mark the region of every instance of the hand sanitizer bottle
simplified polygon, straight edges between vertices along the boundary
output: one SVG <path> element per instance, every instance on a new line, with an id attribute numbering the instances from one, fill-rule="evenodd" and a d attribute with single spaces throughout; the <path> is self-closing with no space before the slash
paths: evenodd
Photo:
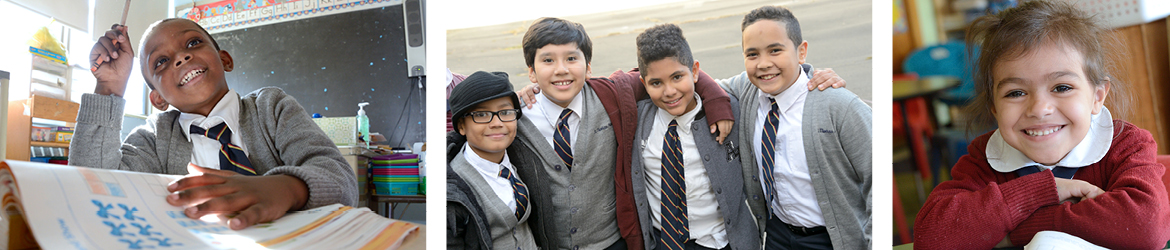
<path id="1" fill-rule="evenodd" d="M 370 139 L 369 126 L 369 119 L 364 110 L 364 106 L 366 106 L 370 103 L 366 102 L 358 103 L 359 110 L 356 117 L 357 121 L 357 125 L 359 134 L 359 143 L 363 143 L 366 148 L 369 148 Z"/>

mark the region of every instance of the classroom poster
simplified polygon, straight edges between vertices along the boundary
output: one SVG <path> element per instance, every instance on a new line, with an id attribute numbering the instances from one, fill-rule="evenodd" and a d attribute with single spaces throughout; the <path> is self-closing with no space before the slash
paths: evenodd
<path id="1" fill-rule="evenodd" d="M 275 0 L 225 0 L 217 2 L 185 8 L 176 12 L 176 16 L 192 20 L 200 24 L 210 33 L 216 33 L 281 22 L 375 8 L 402 5 L 403 0 L 285 0 L 281 1 Z"/>

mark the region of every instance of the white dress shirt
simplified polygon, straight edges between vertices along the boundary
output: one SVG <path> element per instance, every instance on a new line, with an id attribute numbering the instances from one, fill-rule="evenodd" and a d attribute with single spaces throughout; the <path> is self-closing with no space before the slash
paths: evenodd
<path id="1" fill-rule="evenodd" d="M 775 162 L 773 172 L 775 188 L 775 199 L 771 205 L 771 212 L 784 222 L 795 226 L 808 227 L 824 226 L 825 224 L 812 184 L 803 143 L 802 124 L 804 105 L 808 91 L 805 86 L 809 80 L 802 68 L 799 76 L 793 84 L 776 96 L 757 90 L 759 95 L 759 106 L 753 132 L 754 137 L 752 145 L 755 149 L 761 184 L 766 187 L 763 171 L 763 159 L 759 152 L 763 152 L 761 145 L 764 125 L 767 121 L 768 114 L 771 109 L 771 104 L 768 98 L 775 98 L 779 111 L 774 154 Z"/>
<path id="2" fill-rule="evenodd" d="M 663 109 L 658 109 L 650 133 L 645 141 L 641 155 L 645 169 L 646 193 L 651 210 L 652 223 L 655 228 L 661 229 L 661 219 L 662 215 L 661 206 L 662 155 L 664 138 L 671 121 L 675 120 L 678 124 L 677 131 L 683 154 L 684 175 L 686 187 L 686 198 L 690 235 L 701 246 L 716 249 L 720 249 L 728 245 L 723 216 L 717 211 L 718 205 L 715 194 L 711 190 L 710 181 L 707 175 L 699 151 L 695 142 L 691 125 L 702 106 L 701 98 L 695 93 L 696 106 L 691 110 L 678 117 L 672 115 Z"/>
<path id="3" fill-rule="evenodd" d="M 536 94 L 536 102 L 533 109 L 536 112 L 525 112 L 523 116 L 530 120 L 550 145 L 555 145 L 554 138 L 557 129 L 556 127 L 563 109 L 568 108 L 574 112 L 567 118 L 567 123 L 569 127 L 570 136 L 569 140 L 570 148 L 575 148 L 577 139 L 578 128 L 583 110 L 583 95 L 589 86 L 585 86 L 570 102 L 568 107 L 561 107 L 549 99 L 542 93 Z"/>
<path id="4" fill-rule="evenodd" d="M 500 171 L 506 167 L 519 180 L 518 174 L 505 153 L 501 163 L 495 163 L 482 158 L 470 148 L 470 144 L 468 143 L 463 146 L 462 152 L 465 159 L 470 165 L 472 165 L 493 190 L 496 195 L 502 202 L 508 206 L 511 211 L 515 211 L 517 206 L 512 185 L 509 179 L 499 176 Z"/>
<path id="5" fill-rule="evenodd" d="M 220 169 L 219 155 L 222 144 L 214 139 L 201 135 L 194 135 L 190 133 L 190 126 L 193 125 L 200 127 L 206 130 L 225 122 L 232 133 L 231 139 L 231 143 L 239 147 L 248 156 L 248 148 L 240 136 L 239 113 L 239 95 L 233 90 L 229 90 L 212 109 L 209 113 L 207 117 L 197 114 L 189 113 L 181 113 L 177 119 L 187 138 L 192 144 L 192 150 L 191 163 L 201 167 L 215 169 Z"/>
<path id="6" fill-rule="evenodd" d="M 990 166 L 997 171 L 1005 173 L 1014 171 L 1027 166 L 1038 165 L 1047 169 L 1052 169 L 1058 166 L 1070 168 L 1079 168 L 1093 164 L 1101 160 L 1109 150 L 1113 137 L 1113 120 L 1109 111 L 1103 107 L 1101 112 L 1091 117 L 1090 129 L 1084 138 L 1063 158 L 1054 165 L 1045 165 L 1033 161 L 1017 149 L 1006 143 L 998 129 L 989 139 L 985 152 Z"/>

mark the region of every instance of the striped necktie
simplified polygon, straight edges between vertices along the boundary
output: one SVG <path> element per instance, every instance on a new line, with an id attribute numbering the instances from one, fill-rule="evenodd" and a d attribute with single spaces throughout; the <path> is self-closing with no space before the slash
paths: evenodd
<path id="1" fill-rule="evenodd" d="M 572 115 L 573 111 L 569 109 L 563 109 L 559 117 L 559 119 L 554 137 L 554 148 L 557 154 L 565 164 L 567 169 L 571 171 L 573 163 L 572 149 L 570 146 L 570 133 L 567 119 Z"/>
<path id="2" fill-rule="evenodd" d="M 765 186 L 766 196 L 770 208 L 775 198 L 775 178 L 773 173 L 775 166 L 775 144 L 778 121 L 778 106 L 774 98 L 769 98 L 771 105 L 771 109 L 768 113 L 765 124 L 764 124 L 761 146 L 762 169 Z M 769 215 L 773 214 L 769 211 Z"/>
<path id="3" fill-rule="evenodd" d="M 509 180 L 514 191 L 514 197 L 517 204 L 515 214 L 519 221 L 523 216 L 529 203 L 528 195 L 528 191 L 525 184 L 522 183 L 519 179 L 514 176 L 508 168 L 504 167 L 503 166 L 498 176 Z"/>
<path id="4" fill-rule="evenodd" d="M 662 233 L 659 243 L 671 250 L 683 250 L 683 245 L 689 238 L 689 223 L 687 211 L 686 192 L 686 187 L 681 148 L 677 131 L 677 122 L 672 120 L 664 137 L 661 164 L 662 169 L 661 192 L 661 209 L 662 217 L 661 221 Z"/>
<path id="5" fill-rule="evenodd" d="M 233 171 L 240 174 L 248 176 L 253 176 L 257 175 L 246 155 L 238 146 L 231 143 L 232 132 L 224 122 L 207 130 L 195 125 L 190 125 L 190 133 L 195 134 L 200 134 L 217 141 L 221 142 L 221 147 L 219 156 L 220 162 L 220 169 Z"/>

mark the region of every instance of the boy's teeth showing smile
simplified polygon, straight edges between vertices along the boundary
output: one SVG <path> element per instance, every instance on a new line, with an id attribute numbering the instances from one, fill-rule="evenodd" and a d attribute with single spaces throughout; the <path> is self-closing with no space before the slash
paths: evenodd
<path id="1" fill-rule="evenodd" d="M 1025 129 L 1021 131 L 1030 136 L 1036 137 L 1048 135 L 1056 132 L 1059 131 L 1065 127 L 1064 125 L 1060 125 L 1062 126 L 1057 126 L 1045 128 L 1037 129 Z"/>
<path id="2" fill-rule="evenodd" d="M 179 84 L 179 86 L 183 86 L 185 85 L 193 79 L 201 75 L 206 72 L 206 69 L 196 69 L 198 70 L 193 70 L 188 72 L 183 78 Z"/>
<path id="3" fill-rule="evenodd" d="M 678 105 L 682 98 L 681 97 L 673 100 L 665 101 L 664 100 L 664 104 L 670 107 L 673 107 Z"/>
<path id="4" fill-rule="evenodd" d="M 766 80 L 770 80 L 778 76 L 778 74 L 770 74 L 766 75 L 763 75 L 758 77 L 759 79 Z"/>
<path id="5" fill-rule="evenodd" d="M 560 81 L 555 81 L 551 83 L 555 86 L 567 86 L 569 85 L 574 81 L 570 80 L 562 80 Z"/>

